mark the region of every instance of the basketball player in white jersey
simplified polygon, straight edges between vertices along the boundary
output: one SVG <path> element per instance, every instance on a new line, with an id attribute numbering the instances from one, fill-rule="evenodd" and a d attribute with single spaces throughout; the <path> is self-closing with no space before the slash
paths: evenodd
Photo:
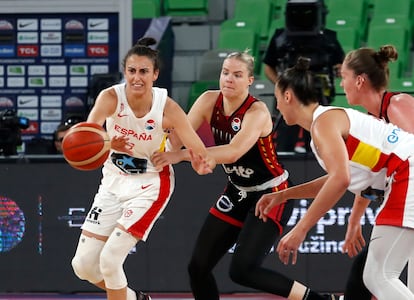
<path id="1" fill-rule="evenodd" d="M 99 95 L 87 119 L 88 122 L 104 125 L 111 139 L 111 153 L 102 170 L 103 175 L 99 189 L 84 222 L 76 253 L 72 261 L 73 270 L 77 276 L 105 290 L 108 300 L 147 300 L 152 298 L 142 292 L 136 293 L 130 288 L 122 266 L 128 254 L 138 241 L 146 241 L 155 222 L 168 204 L 174 189 L 174 172 L 172 166 L 168 165 L 160 169 L 154 167 L 150 159 L 154 152 L 164 151 L 168 132 L 173 131 L 188 149 L 192 149 L 193 157 L 197 162 L 197 166 L 193 166 L 199 174 L 211 173 L 214 163 L 211 159 L 207 162 L 206 150 L 203 143 L 191 126 L 184 112 L 177 103 L 168 97 L 165 89 L 153 87 L 153 82 L 158 78 L 159 68 L 157 51 L 150 48 L 156 41 L 151 38 L 143 38 L 128 51 L 123 62 L 125 82 L 103 90 Z"/>
<path id="2" fill-rule="evenodd" d="M 352 109 L 348 109 L 319 105 L 318 101 L 310 96 L 315 88 L 315 77 L 308 71 L 309 61 L 301 57 L 296 66 L 285 71 L 276 83 L 275 92 L 278 108 L 288 124 L 297 124 L 310 132 L 312 139 L 312 150 L 321 166 L 327 171 L 326 175 L 309 182 L 279 192 L 263 195 L 256 207 L 256 214 L 265 221 L 270 208 L 291 199 L 315 198 L 305 215 L 288 234 L 284 236 L 278 244 L 277 251 L 282 262 L 288 264 L 291 258 L 292 263 L 296 263 L 298 248 L 308 232 L 327 211 L 340 199 L 347 189 L 356 194 L 360 194 L 369 187 L 385 190 L 384 201 L 376 218 L 363 275 L 365 285 L 378 300 L 399 299 L 414 299 L 414 295 L 399 278 L 409 258 L 414 255 L 414 174 L 414 136 L 391 124 Z"/>

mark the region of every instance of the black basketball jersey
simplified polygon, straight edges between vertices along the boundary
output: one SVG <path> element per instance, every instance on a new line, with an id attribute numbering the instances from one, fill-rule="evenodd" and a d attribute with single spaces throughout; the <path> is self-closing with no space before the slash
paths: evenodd
<path id="1" fill-rule="evenodd" d="M 384 92 L 381 104 L 379 119 L 384 119 L 388 124 L 389 122 L 388 114 L 387 112 L 390 102 L 391 97 L 397 94 L 399 94 L 399 92 Z"/>
<path id="2" fill-rule="evenodd" d="M 270 180 L 282 174 L 285 171 L 278 161 L 274 143 L 272 139 L 273 134 L 272 132 L 265 137 L 260 137 L 252 148 L 239 159 L 235 163 L 222 165 L 225 172 L 233 183 L 237 185 L 246 187 L 258 185 Z M 223 102 L 223 95 L 220 93 L 217 99 L 211 118 L 211 127 L 216 145 L 228 144 L 237 133 L 243 127 L 243 118 L 246 112 L 257 99 L 250 95 L 246 99 L 243 103 L 232 115 L 228 116 L 224 115 Z"/>

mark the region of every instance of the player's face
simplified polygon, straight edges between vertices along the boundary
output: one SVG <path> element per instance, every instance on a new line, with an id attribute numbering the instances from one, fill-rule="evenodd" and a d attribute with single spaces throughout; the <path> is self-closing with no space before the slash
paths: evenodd
<path id="1" fill-rule="evenodd" d="M 343 89 L 346 96 L 347 100 L 350 105 L 359 105 L 359 103 L 358 99 L 361 98 L 361 95 L 358 96 L 358 91 L 356 83 L 357 83 L 357 77 L 354 72 L 346 67 L 346 64 L 342 64 L 341 71 L 341 82 L 340 84 Z"/>
<path id="2" fill-rule="evenodd" d="M 144 93 L 151 89 L 154 81 L 158 78 L 158 71 L 154 71 L 154 66 L 152 60 L 151 60 L 145 56 L 132 55 L 128 57 L 125 63 L 124 77 L 127 84 L 127 88 L 134 93 Z"/>
<path id="3" fill-rule="evenodd" d="M 287 107 L 287 103 L 286 99 L 287 95 L 283 95 L 286 93 L 282 93 L 280 89 L 279 90 L 276 83 L 275 87 L 276 107 L 278 111 L 282 114 L 284 121 L 285 119 L 286 124 L 290 125 L 288 121 L 289 119 L 289 108 Z"/>
<path id="4" fill-rule="evenodd" d="M 223 94 L 226 98 L 241 97 L 245 97 L 248 90 L 253 81 L 253 77 L 249 75 L 247 67 L 245 63 L 239 60 L 234 58 L 224 60 L 220 77 L 220 88 Z"/>
<path id="5" fill-rule="evenodd" d="M 282 115 L 287 125 L 293 125 L 297 124 L 296 114 L 295 109 L 296 108 L 295 101 L 293 101 L 294 97 L 293 91 L 289 88 L 285 91 L 283 92 L 278 88 L 276 83 L 274 92 L 276 99 L 276 107 Z"/>

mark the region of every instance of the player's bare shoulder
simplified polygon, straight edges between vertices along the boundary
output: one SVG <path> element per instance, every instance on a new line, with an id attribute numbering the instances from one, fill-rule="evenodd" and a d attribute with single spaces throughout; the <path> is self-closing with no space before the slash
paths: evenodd
<path id="1" fill-rule="evenodd" d="M 220 93 L 220 91 L 218 90 L 207 90 L 200 95 L 194 105 L 197 105 L 197 107 L 208 110 L 214 106 Z"/>
<path id="2" fill-rule="evenodd" d="M 256 99 L 259 101 L 255 101 L 251 106 L 248 111 L 261 114 L 268 115 L 270 116 L 270 112 L 266 103 L 258 98 Z"/>
<path id="3" fill-rule="evenodd" d="M 220 91 L 218 90 L 208 90 L 201 94 L 199 98 L 199 99 L 203 99 L 201 100 L 207 102 L 215 102 L 217 99 L 220 93 Z"/>

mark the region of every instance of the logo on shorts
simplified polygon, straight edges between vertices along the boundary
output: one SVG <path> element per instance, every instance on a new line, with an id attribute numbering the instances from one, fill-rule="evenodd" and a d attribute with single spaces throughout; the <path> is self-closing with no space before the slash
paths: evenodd
<path id="1" fill-rule="evenodd" d="M 124 212 L 124 217 L 128 218 L 132 216 L 133 214 L 133 210 L 131 209 L 129 209 Z"/>
<path id="2" fill-rule="evenodd" d="M 141 189 L 144 189 L 142 190 L 146 189 L 152 185 L 153 184 L 149 184 L 145 185 L 141 185 Z"/>
<path id="3" fill-rule="evenodd" d="M 98 221 L 99 216 L 102 212 L 102 209 L 101 209 L 97 207 L 93 207 L 90 211 L 87 218 L 87 221 L 96 224 L 100 224 L 99 219 Z"/>
<path id="4" fill-rule="evenodd" d="M 217 209 L 223 212 L 228 212 L 232 210 L 234 206 L 230 199 L 225 195 L 222 195 L 218 200 L 216 204 Z"/>

